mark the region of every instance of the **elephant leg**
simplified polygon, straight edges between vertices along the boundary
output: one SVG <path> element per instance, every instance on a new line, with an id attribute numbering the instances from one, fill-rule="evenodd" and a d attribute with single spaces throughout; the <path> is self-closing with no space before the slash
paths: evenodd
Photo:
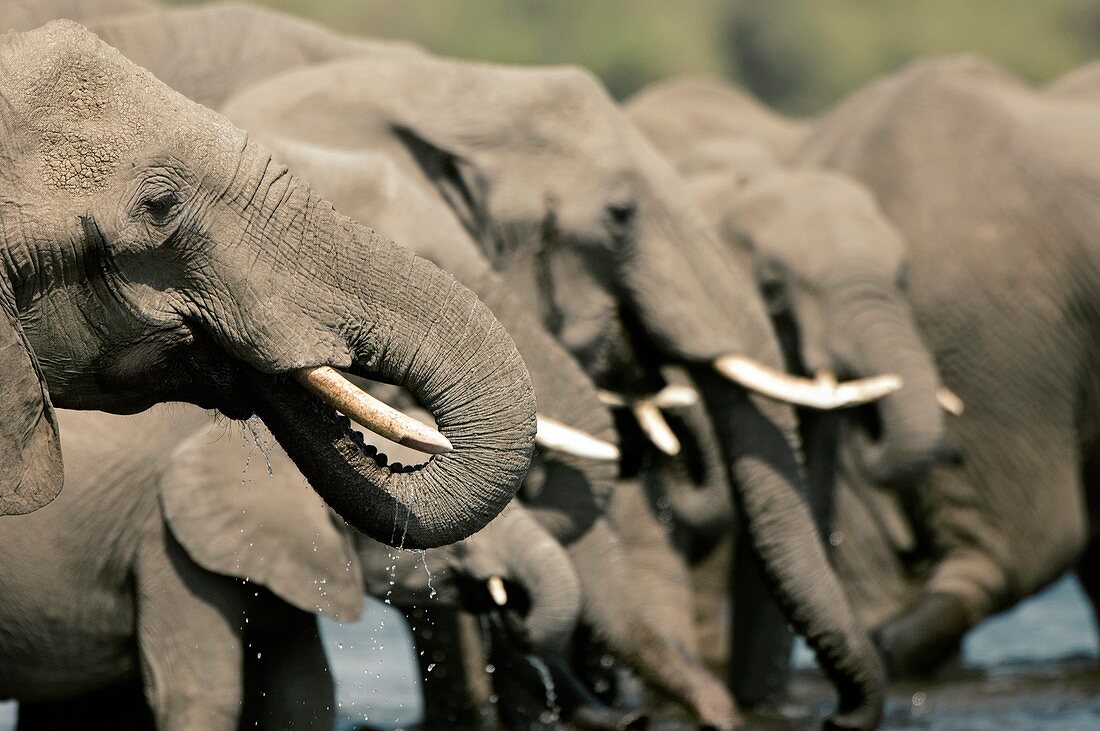
<path id="1" fill-rule="evenodd" d="M 281 615 L 274 626 L 265 627 L 265 632 L 248 632 L 244 661 L 245 693 L 240 728 L 289 729 L 328 731 L 335 725 L 335 688 L 324 650 L 316 617 L 284 604 L 266 592 L 260 592 L 262 603 L 249 611 L 250 615 L 265 614 L 272 610 Z"/>
<path id="2" fill-rule="evenodd" d="M 773 598 L 764 576 L 763 569 L 743 531 L 735 552 L 733 575 L 730 585 L 732 612 L 728 661 L 726 675 L 729 686 L 739 704 L 749 708 L 769 706 L 778 707 L 784 702 L 790 671 L 790 659 L 794 636 L 783 613 Z"/>
<path id="3" fill-rule="evenodd" d="M 210 573 L 196 565 L 157 517 L 140 545 L 136 567 L 137 589 L 137 636 L 146 698 L 153 711 L 159 731 L 233 731 L 237 729 L 242 697 L 244 591 L 239 580 Z"/>
<path id="4" fill-rule="evenodd" d="M 1002 449 L 993 461 L 976 449 L 962 449 L 967 458 L 961 468 L 939 467 L 931 474 L 931 483 L 922 491 L 932 543 L 941 558 L 914 604 L 879 628 L 875 635 L 891 673 L 898 675 L 921 675 L 931 672 L 957 652 L 966 631 L 991 614 L 1041 589 L 1076 564 L 1085 548 L 1087 531 L 1077 449 L 1066 431 L 1021 428 L 1007 433 L 983 433 L 983 442 L 1012 446 L 1011 453 Z"/>
<path id="5" fill-rule="evenodd" d="M 67 731 L 75 726 L 82 728 L 114 728 L 132 731 L 154 731 L 156 727 L 153 716 L 145 700 L 140 680 L 72 699 L 35 703 L 19 703 L 16 731 Z"/>

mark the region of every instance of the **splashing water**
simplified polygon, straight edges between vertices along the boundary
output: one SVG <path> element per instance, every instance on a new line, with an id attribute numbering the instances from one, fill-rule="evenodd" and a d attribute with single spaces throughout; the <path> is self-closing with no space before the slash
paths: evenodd
<path id="1" fill-rule="evenodd" d="M 427 552 L 421 549 L 420 553 L 423 566 L 427 579 L 427 586 L 429 590 L 429 599 L 434 599 L 437 597 L 437 593 L 433 585 L 433 575 L 427 563 Z"/>
<path id="2" fill-rule="evenodd" d="M 259 418 L 254 415 L 243 422 L 243 427 L 252 436 L 252 444 L 246 457 L 246 462 L 242 473 L 246 473 L 249 469 L 254 451 L 258 450 L 264 459 L 268 476 L 273 477 L 273 470 L 271 462 L 271 451 L 274 445 L 266 440 L 267 429 Z"/>
<path id="3" fill-rule="evenodd" d="M 527 661 L 537 670 L 544 687 L 547 710 L 540 720 L 544 723 L 555 723 L 559 720 L 561 709 L 558 703 L 555 686 L 552 675 L 547 665 L 540 657 L 533 655 L 527 655 Z"/>

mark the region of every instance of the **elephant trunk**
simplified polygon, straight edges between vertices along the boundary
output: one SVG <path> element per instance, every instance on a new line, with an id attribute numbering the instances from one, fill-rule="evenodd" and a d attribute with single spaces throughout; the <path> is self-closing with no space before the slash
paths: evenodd
<path id="1" fill-rule="evenodd" d="M 538 654 L 561 653 L 574 632 L 581 608 L 581 587 L 571 561 L 564 548 L 539 525 L 526 510 L 517 511 L 510 507 L 504 514 L 509 516 L 508 521 L 501 521 L 499 546 L 505 553 L 501 557 L 509 576 L 526 589 L 530 605 L 524 623 L 529 641 Z"/>
<path id="2" fill-rule="evenodd" d="M 672 422 L 674 429 L 685 432 L 680 440 L 684 447 L 683 459 L 670 460 L 663 481 L 669 501 L 669 506 L 677 522 L 697 534 L 716 537 L 728 531 L 736 516 L 733 500 L 733 492 L 724 458 L 724 454 L 705 406 L 700 402 L 678 411 Z M 678 368 L 675 376 L 682 376 L 685 384 L 691 381 Z"/>
<path id="3" fill-rule="evenodd" d="M 535 431 L 535 404 L 527 371 L 508 333 L 474 294 L 437 267 L 314 201 L 314 219 L 305 234 L 327 239 L 332 245 L 302 246 L 298 258 L 314 256 L 319 260 L 302 262 L 314 278 L 300 285 L 296 302 L 269 305 L 268 312 L 279 306 L 304 312 L 308 320 L 324 323 L 346 343 L 349 355 L 327 364 L 407 388 L 431 413 L 454 450 L 413 468 L 393 464 L 359 439 L 342 417 L 284 376 L 261 376 L 251 379 L 250 395 L 257 412 L 318 493 L 350 524 L 379 541 L 408 548 L 428 548 L 458 541 L 485 526 L 511 500 L 529 465 Z M 334 312 L 334 302 L 359 303 Z M 297 362 L 297 368 L 326 364 Z M 297 224 L 281 231 L 302 231 Z M 282 212 L 277 210 L 270 219 L 277 222 Z"/>
<path id="4" fill-rule="evenodd" d="M 894 484 L 911 481 L 925 472 L 941 454 L 945 437 L 944 415 L 937 401 L 938 373 L 929 350 L 922 341 L 907 308 L 901 303 L 892 302 L 886 312 L 882 306 L 859 312 L 840 311 L 844 322 L 850 323 L 859 335 L 851 366 L 862 375 L 893 373 L 902 377 L 904 385 L 901 390 L 885 397 L 876 403 L 879 432 L 876 439 L 859 430 L 856 446 L 858 461 L 868 478 L 879 484 Z"/>
<path id="5" fill-rule="evenodd" d="M 864 628 L 858 621 L 837 578 L 829 566 L 814 520 L 798 488 L 803 482 L 802 470 L 782 428 L 789 406 L 730 387 L 709 369 L 700 368 L 695 375 L 712 415 L 719 438 L 731 449 L 731 475 L 738 485 L 739 506 L 751 544 L 759 556 L 765 576 L 788 620 L 813 648 L 821 666 L 839 692 L 838 709 L 829 722 L 839 728 L 873 728 L 881 717 L 885 691 L 885 672 Z"/>
<path id="6" fill-rule="evenodd" d="M 676 699 L 692 712 L 703 727 L 718 729 L 732 729 L 740 724 L 741 718 L 733 700 L 722 683 L 708 671 L 696 654 L 677 636 L 677 627 L 669 624 L 663 615 L 662 602 L 652 602 L 645 591 L 640 591 L 632 563 L 610 521 L 606 518 L 596 522 L 593 528 L 568 548 L 581 582 L 583 598 L 582 619 L 615 656 L 638 672 L 652 685 Z"/>

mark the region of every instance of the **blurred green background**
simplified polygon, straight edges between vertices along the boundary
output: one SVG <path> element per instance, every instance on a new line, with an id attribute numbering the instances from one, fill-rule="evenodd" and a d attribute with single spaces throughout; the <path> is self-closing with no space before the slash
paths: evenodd
<path id="1" fill-rule="evenodd" d="M 1095 0 L 258 0 L 264 4 L 309 17 L 345 31 L 414 40 L 436 53 L 510 63 L 581 63 L 599 74 L 617 96 L 623 97 L 651 81 L 680 73 L 715 73 L 734 78 L 782 111 L 801 114 L 817 113 L 871 77 L 897 68 L 915 57 L 970 51 L 982 53 L 1032 82 L 1044 82 L 1100 54 L 1100 3 Z"/>

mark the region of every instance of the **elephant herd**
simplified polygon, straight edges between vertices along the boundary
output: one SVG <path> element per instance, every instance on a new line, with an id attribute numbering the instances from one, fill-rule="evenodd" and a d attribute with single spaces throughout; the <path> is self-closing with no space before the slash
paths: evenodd
<path id="1" fill-rule="evenodd" d="M 1 9 L 0 104 L 0 696 L 18 701 L 20 731 L 69 727 L 198 730 L 333 728 L 338 711 L 317 617 L 355 621 L 367 595 L 384 598 L 407 616 L 422 673 L 424 728 L 644 729 L 659 714 L 684 714 L 702 727 L 729 730 L 783 702 L 793 632 L 804 637 L 838 697 L 829 728 L 873 729 L 880 722 L 888 678 L 932 674 L 955 658 L 965 632 L 1075 568 L 1091 601 L 1100 603 L 1100 552 L 1090 530 L 1100 479 L 1100 244 L 1099 72 L 1088 66 L 1041 90 L 973 57 L 916 63 L 867 85 L 816 119 L 783 118 L 725 81 L 681 78 L 655 84 L 620 104 L 589 72 L 573 67 L 516 67 L 442 58 L 407 43 L 352 37 L 251 5 L 156 6 L 144 0 L 8 0 Z"/>

